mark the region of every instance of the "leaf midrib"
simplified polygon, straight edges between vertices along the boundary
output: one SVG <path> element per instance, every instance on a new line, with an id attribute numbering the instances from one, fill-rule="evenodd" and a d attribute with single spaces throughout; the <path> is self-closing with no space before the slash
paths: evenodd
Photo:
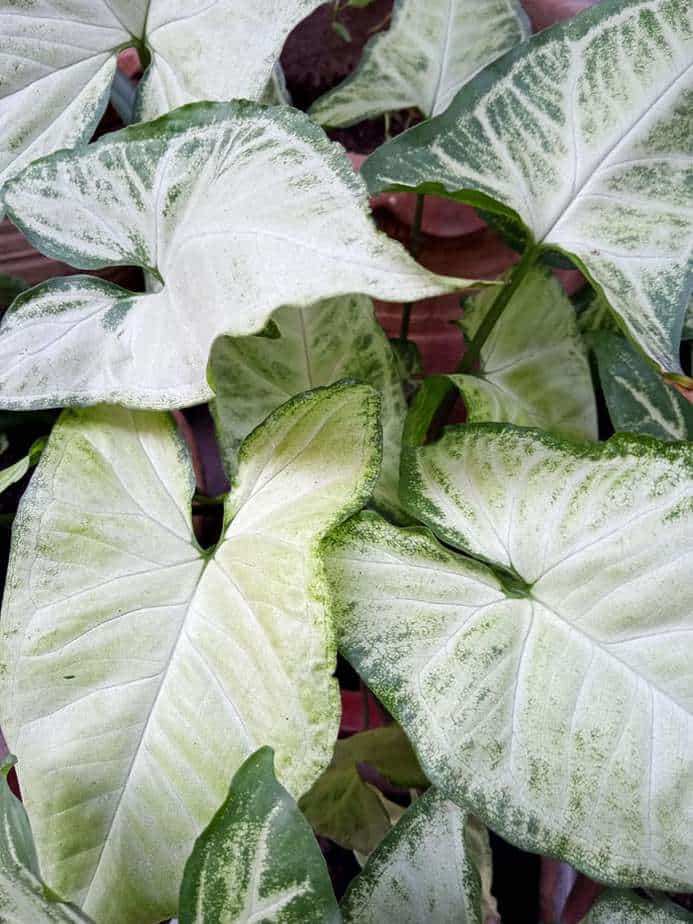
<path id="1" fill-rule="evenodd" d="M 208 565 L 214 559 L 200 557 L 201 571 L 191 593 L 188 605 L 180 620 L 180 624 L 168 658 L 161 672 L 161 679 L 136 745 L 127 771 L 123 778 L 123 785 L 117 801 L 107 830 L 104 834 L 98 857 L 95 862 L 89 885 L 81 905 L 86 907 L 100 869 L 106 847 L 110 840 L 125 794 L 128 789 L 130 779 L 139 756 L 146 736 L 175 656 L 185 632 L 187 618 Z"/>

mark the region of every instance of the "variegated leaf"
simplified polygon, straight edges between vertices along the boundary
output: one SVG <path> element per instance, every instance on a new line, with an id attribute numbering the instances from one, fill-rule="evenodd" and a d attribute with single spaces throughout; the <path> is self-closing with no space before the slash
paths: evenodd
<path id="1" fill-rule="evenodd" d="M 220 442 L 228 473 L 235 471 L 238 449 L 243 439 L 274 409 L 292 396 L 319 385 L 327 385 L 346 377 L 364 381 L 378 390 L 381 397 L 383 434 L 383 466 L 374 499 L 388 512 L 400 518 L 403 514 L 398 497 L 399 460 L 406 405 L 401 381 L 391 347 L 382 329 L 375 319 L 371 299 L 361 296 L 346 296 L 321 302 L 305 308 L 284 307 L 275 312 L 272 319 L 279 331 L 279 338 L 256 336 L 240 338 L 221 338 L 215 343 L 210 359 L 210 377 L 217 396 L 214 405 Z"/>
<path id="2" fill-rule="evenodd" d="M 178 883 L 193 841 L 224 797 L 230 776 L 245 758 L 265 742 L 276 750 L 280 780 L 297 797 L 309 788 L 330 759 L 339 719 L 332 631 L 324 610 L 321 572 L 312 551 L 320 535 L 366 501 L 379 469 L 377 397 L 369 387 L 338 385 L 292 399 L 255 430 L 241 449 L 238 476 L 226 503 L 224 533 L 215 550 L 200 550 L 192 534 L 190 501 L 194 485 L 190 462 L 167 416 L 108 407 L 64 412 L 17 512 L 2 618 L 0 701 L 2 731 L 19 757 L 20 777 L 42 868 L 50 884 L 104 924 L 154 924 L 175 914 Z"/>
<path id="3" fill-rule="evenodd" d="M 377 35 L 368 43 L 356 72 L 343 83 L 318 100 L 311 109 L 311 114 L 319 123 L 329 126 L 347 125 L 388 112 L 416 106 L 426 118 L 442 113 L 462 86 L 476 73 L 526 37 L 530 30 L 528 20 L 518 0 L 395 0 L 391 24 L 386 32 Z"/>
<path id="4" fill-rule="evenodd" d="M 625 892 L 609 891 L 602 896 L 584 920 L 584 924 L 683 924 L 683 922 L 693 922 L 693 916 L 680 907 L 670 902 L 655 903 L 644 899 L 632 893 Z"/>
<path id="5" fill-rule="evenodd" d="M 4 924 L 90 924 L 89 919 L 73 907 L 61 902 L 40 879 L 40 873 L 29 820 L 22 804 L 12 792 L 7 781 L 9 771 L 14 763 L 14 758 L 5 758 L 0 768 L 0 921 Z"/>
<path id="6" fill-rule="evenodd" d="M 481 352 L 479 373 L 474 375 L 455 375 L 449 376 L 463 394 L 469 422 L 497 421 L 536 427 L 579 438 L 596 439 L 598 434 L 596 403 L 586 351 L 577 327 L 574 309 L 559 283 L 548 269 L 536 266 L 525 279 L 494 327 Z M 496 293 L 490 290 L 466 301 L 461 326 L 467 339 L 472 339 L 496 298 Z"/>
<path id="7" fill-rule="evenodd" d="M 688 440 L 693 438 L 693 406 L 672 387 L 666 384 L 651 366 L 623 337 L 603 330 L 590 334 L 590 343 L 595 353 L 602 389 L 613 425 L 615 430 L 645 434 L 665 440 Z"/>
<path id="8" fill-rule="evenodd" d="M 418 924 L 429 921 L 439 924 L 485 924 L 487 904 L 484 900 L 480 867 L 489 865 L 491 854 L 487 831 L 459 807 L 448 800 L 434 788 L 430 789 L 410 807 L 368 861 L 361 874 L 355 879 L 342 903 L 345 924 Z"/>
<path id="9" fill-rule="evenodd" d="M 152 59 L 141 84 L 138 108 L 140 118 L 152 118 L 184 103 L 202 100 L 260 99 L 270 79 L 284 40 L 293 27 L 319 5 L 319 0 L 254 0 L 252 6 L 237 0 L 99 0 L 0 0 L 0 193 L 4 184 L 32 160 L 90 139 L 108 100 L 119 51 L 133 46 Z"/>
<path id="10" fill-rule="evenodd" d="M 139 88 L 138 115 L 141 120 L 151 119 L 187 103 L 203 100 L 224 101 L 231 99 L 261 100 L 271 84 L 274 98 L 281 101 L 281 79 L 274 70 L 286 38 L 295 26 L 321 4 L 322 0 L 253 0 L 252 4 L 239 0 L 151 0 L 146 24 L 144 41 L 151 56 L 151 63 Z"/>
<path id="11" fill-rule="evenodd" d="M 250 756 L 235 774 L 226 800 L 197 841 L 185 868 L 180 896 L 179 924 L 339 924 L 340 916 L 326 865 L 312 830 L 288 792 L 275 780 L 272 749 L 263 747 Z"/>
<path id="12" fill-rule="evenodd" d="M 693 232 L 693 155 L 693 5 L 687 0 L 605 0 L 571 20 L 539 34 L 482 72 L 459 93 L 445 114 L 392 140 L 367 160 L 362 171 L 373 192 L 388 188 L 437 192 L 484 209 L 536 244 L 567 254 L 602 291 L 634 340 L 664 371 L 680 374 L 678 347 L 691 288 Z"/>
<path id="13" fill-rule="evenodd" d="M 376 231 L 370 218 L 364 187 L 346 158 L 307 117 L 287 107 L 269 109 L 245 102 L 193 104 L 152 123 L 128 127 L 76 153 L 60 152 L 30 166 L 7 187 L 6 202 L 11 215 L 40 250 L 85 269 L 125 263 L 140 266 L 161 283 L 148 293 L 138 295 L 92 277 L 69 277 L 40 285 L 17 299 L 0 326 L 0 407 L 17 408 L 106 402 L 155 408 L 190 405 L 213 397 L 204 375 L 212 342 L 220 333 L 249 334 L 262 329 L 274 309 L 284 304 L 306 307 L 325 297 L 362 291 L 392 301 L 458 289 L 463 281 L 435 276 L 416 264 L 402 246 Z"/>
<path id="14" fill-rule="evenodd" d="M 693 547 L 693 446 L 622 435 L 604 444 L 573 444 L 537 431 L 482 424 L 450 429 L 438 443 L 404 454 L 402 494 L 408 509 L 462 556 L 441 545 L 426 531 L 396 529 L 373 514 L 357 517 L 339 530 L 326 547 L 340 648 L 368 685 L 403 726 L 430 780 L 508 839 L 526 849 L 563 858 L 600 881 L 687 890 L 693 885 L 693 594 L 689 576 Z"/>

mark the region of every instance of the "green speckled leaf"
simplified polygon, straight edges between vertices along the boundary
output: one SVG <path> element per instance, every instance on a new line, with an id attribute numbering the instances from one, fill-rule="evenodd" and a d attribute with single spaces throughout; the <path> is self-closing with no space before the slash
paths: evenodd
<path id="1" fill-rule="evenodd" d="M 399 457 L 406 406 L 401 381 L 392 351 L 384 332 L 375 319 L 371 299 L 361 296 L 345 296 L 302 308 L 284 307 L 275 312 L 272 319 L 280 332 L 280 338 L 257 336 L 238 338 L 220 338 L 215 344 L 210 359 L 210 377 L 216 392 L 215 418 L 227 470 L 231 474 L 235 469 L 238 449 L 243 439 L 274 409 L 292 396 L 319 385 L 328 385 L 346 377 L 364 381 L 377 389 L 381 397 L 383 433 L 383 465 L 374 500 L 387 512 L 401 518 L 403 514 L 398 497 Z"/>
<path id="2" fill-rule="evenodd" d="M 409 510 L 463 556 L 442 546 L 425 530 L 398 530 L 373 514 L 363 514 L 342 527 L 325 546 L 340 649 L 408 734 L 429 780 L 512 842 L 532 851 L 562 857 L 598 880 L 622 885 L 643 884 L 688 892 L 693 884 L 693 616 L 690 568 L 693 551 L 693 446 L 623 435 L 603 444 L 572 444 L 539 431 L 479 423 L 449 430 L 438 443 L 404 454 L 402 495 Z"/>
<path id="3" fill-rule="evenodd" d="M 0 193 L 4 184 L 31 161 L 62 148 L 70 148 L 90 139 L 108 102 L 118 52 L 130 46 L 146 47 L 152 61 L 140 86 L 138 109 L 140 119 L 152 118 L 183 104 L 200 100 L 259 99 L 271 78 L 273 66 L 291 29 L 319 5 L 319 0 L 253 0 L 252 5 L 240 0 L 111 0 L 0 0 Z"/>
<path id="4" fill-rule="evenodd" d="M 292 399 L 255 430 L 241 449 L 238 475 L 226 504 L 224 536 L 212 554 L 199 550 L 192 533 L 190 503 L 194 485 L 190 461 L 167 416 L 108 407 L 64 412 L 17 512 L 1 624 L 0 719 L 6 738 L 19 757 L 20 777 L 44 875 L 61 894 L 78 903 L 101 924 L 154 924 L 175 914 L 180 876 L 193 841 L 224 797 L 232 772 L 264 742 L 275 748 L 280 780 L 296 798 L 308 789 L 330 760 L 339 720 L 334 641 L 324 607 L 322 573 L 315 563 L 314 544 L 327 529 L 364 505 L 379 469 L 378 396 L 367 386 L 336 385 Z"/>
<path id="5" fill-rule="evenodd" d="M 445 114 L 394 139 L 369 158 L 362 169 L 372 191 L 396 188 L 434 191 L 488 210 L 517 227 L 521 224 L 537 243 L 572 256 L 577 264 L 602 291 L 632 337 L 663 370 L 680 374 L 678 346 L 690 294 L 693 196 L 693 6 L 689 0 L 604 0 L 571 20 L 538 34 L 492 65 L 461 90 Z"/>
<path id="6" fill-rule="evenodd" d="M 526 278 L 494 327 L 481 352 L 479 375 L 450 375 L 463 395 L 469 422 L 507 422 L 520 426 L 534 426 L 569 436 L 590 439 L 597 439 L 597 409 L 587 355 L 577 327 L 574 309 L 559 283 L 548 269 L 536 266 Z M 472 339 L 495 299 L 497 294 L 490 290 L 466 301 L 461 326 L 468 340 Z"/>
<path id="7" fill-rule="evenodd" d="M 479 867 L 490 863 L 490 846 L 487 832 L 459 807 L 442 796 L 435 788 L 431 788 L 409 808 L 369 860 L 361 873 L 353 882 L 342 903 L 345 924 L 421 924 L 428 921 L 438 924 L 485 924 L 485 903 L 482 897 L 482 884 Z"/>
<path id="8" fill-rule="evenodd" d="M 386 32 L 376 35 L 367 45 L 357 70 L 349 79 L 321 98 L 312 106 L 311 115 L 321 124 L 328 126 L 347 125 L 388 112 L 416 106 L 427 119 L 444 111 L 463 84 L 481 69 L 528 36 L 530 30 L 527 18 L 518 0 L 395 0 L 391 24 Z"/>
<path id="9" fill-rule="evenodd" d="M 163 408 L 193 404 L 213 397 L 204 375 L 212 341 L 223 332 L 242 336 L 262 330 L 274 309 L 282 305 L 309 306 L 324 297 L 361 292 L 392 300 L 413 299 L 459 288 L 463 281 L 436 276 L 421 268 L 398 243 L 377 232 L 371 220 L 364 187 L 345 156 L 306 116 L 288 107 L 264 108 L 248 102 L 193 104 L 155 121 L 110 134 L 80 152 L 60 152 L 32 165 L 7 186 L 6 203 L 13 218 L 42 251 L 84 269 L 121 264 L 139 265 L 163 281 L 147 294 L 137 295 L 90 276 L 49 281 L 18 298 L 0 326 L 0 406 L 13 409 L 107 402 L 136 407 Z"/>
<path id="10" fill-rule="evenodd" d="M 395 724 L 363 732 L 337 742 L 331 764 L 300 801 L 300 807 L 317 833 L 348 849 L 367 855 L 375 849 L 389 831 L 392 823 L 390 815 L 391 805 L 375 787 L 364 781 L 359 772 L 359 764 L 367 764 L 392 783 L 403 788 L 424 787 L 428 785 L 409 743 L 401 729 Z"/>
<path id="11" fill-rule="evenodd" d="M 608 891 L 600 899 L 584 920 L 584 924 L 682 924 L 682 922 L 693 922 L 693 916 L 680 907 L 670 902 L 659 904 L 643 899 L 632 893 L 612 891 Z"/>
<path id="12" fill-rule="evenodd" d="M 614 315 L 607 301 L 602 294 L 587 286 L 587 293 L 583 290 L 576 295 L 573 300 L 578 314 L 578 326 L 581 333 L 588 334 L 594 331 L 609 331 L 620 334 L 621 330 L 617 319 Z"/>
<path id="13" fill-rule="evenodd" d="M 331 924 L 338 924 L 340 917 L 326 864 L 310 827 L 291 797 L 274 776 L 272 751 L 265 746 L 250 756 L 235 774 L 226 800 L 197 841 L 185 868 L 180 896 L 179 924 Z"/>
<path id="14" fill-rule="evenodd" d="M 4 924 L 90 924 L 89 919 L 76 909 L 62 902 L 41 882 L 39 867 L 28 817 L 22 804 L 12 792 L 7 781 L 7 776 L 14 762 L 14 757 L 8 757 L 0 766 L 0 921 Z"/>
<path id="15" fill-rule="evenodd" d="M 623 337 L 603 331 L 590 334 L 590 343 L 596 357 L 602 389 L 615 431 L 624 431 L 653 436 L 665 440 L 693 440 L 693 406 L 672 387 L 666 384 L 654 369 Z"/>

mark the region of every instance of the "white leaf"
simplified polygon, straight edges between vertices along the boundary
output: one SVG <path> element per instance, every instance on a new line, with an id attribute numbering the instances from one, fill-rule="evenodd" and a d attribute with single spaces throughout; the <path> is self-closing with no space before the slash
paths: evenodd
<path id="1" fill-rule="evenodd" d="M 469 422 L 507 422 L 520 426 L 534 426 L 566 435 L 597 440 L 597 409 L 587 355 L 576 322 L 574 309 L 558 281 L 545 267 L 535 267 L 529 273 L 495 325 L 481 352 L 479 373 L 475 375 L 450 375 L 451 379 L 462 392 Z M 471 341 L 497 296 L 491 289 L 466 301 L 461 326 L 467 339 Z"/>
<path id="2" fill-rule="evenodd" d="M 343 83 L 319 99 L 312 107 L 311 114 L 319 123 L 329 126 L 347 125 L 388 112 L 417 106 L 427 119 L 444 111 L 458 91 L 473 75 L 528 36 L 530 29 L 526 14 L 517 0 L 395 0 L 391 24 L 386 32 L 377 35 L 367 44 L 356 72 Z"/>
<path id="3" fill-rule="evenodd" d="M 480 869 L 490 861 L 488 834 L 476 821 L 432 787 L 409 808 L 369 859 L 361 874 L 354 880 L 342 903 L 345 924 L 421 924 L 426 921 L 442 924 L 485 924 Z"/>
<path id="4" fill-rule="evenodd" d="M 140 86 L 139 115 L 146 120 L 185 103 L 203 100 L 260 99 L 270 79 L 285 39 L 293 27 L 319 5 L 319 0 L 255 0 L 251 6 L 239 0 L 112 0 L 0 0 L 0 193 L 5 183 L 32 161 L 62 148 L 70 148 L 90 139 L 107 104 L 119 51 L 134 46 L 151 56 L 151 63 Z"/>
<path id="5" fill-rule="evenodd" d="M 481 73 L 460 92 L 445 114 L 396 138 L 369 157 L 362 170 L 373 193 L 385 188 L 432 189 L 493 213 L 541 246 L 568 254 L 604 294 L 633 339 L 662 370 L 681 374 L 678 348 L 691 289 L 693 234 L 693 187 L 691 183 L 693 122 L 693 6 L 689 0 L 604 0 L 573 19 L 536 35 Z"/>
<path id="6" fill-rule="evenodd" d="M 313 546 L 324 532 L 363 504 L 378 473 L 377 397 L 367 386 L 339 386 L 306 394 L 283 406 L 248 438 L 241 451 L 238 478 L 227 502 L 224 535 L 214 551 L 203 552 L 196 544 L 191 527 L 192 470 L 167 416 L 106 407 L 64 412 L 17 512 L 2 618 L 1 727 L 19 758 L 20 776 L 42 869 L 49 883 L 102 924 L 154 924 L 175 914 L 180 876 L 194 840 L 224 797 L 231 774 L 264 742 L 276 749 L 278 776 L 295 798 L 309 788 L 330 759 L 338 726 L 339 706 L 332 632 L 323 607 L 322 572 L 314 566 Z"/>
<path id="7" fill-rule="evenodd" d="M 341 529 L 326 547 L 341 650 L 407 733 L 430 780 L 505 837 L 525 849 L 561 857 L 600 881 L 686 891 L 693 885 L 693 768 L 693 593 L 689 576 L 693 547 L 693 457 L 691 444 L 670 444 L 624 435 L 603 444 L 572 444 L 537 431 L 483 424 L 450 429 L 438 443 L 404 455 L 401 488 L 407 509 L 465 557 L 443 547 L 426 532 L 399 530 L 365 514 Z M 466 555 L 491 563 L 495 571 Z"/>
<path id="8" fill-rule="evenodd" d="M 0 406 L 14 408 L 107 402 L 154 408 L 184 406 L 212 398 L 205 374 L 211 344 L 220 333 L 247 334 L 263 329 L 273 310 L 282 305 L 310 306 L 321 298 L 359 292 L 398 302 L 461 288 L 465 281 L 433 275 L 418 265 L 402 246 L 376 231 L 370 218 L 365 190 L 345 155 L 307 117 L 287 107 L 267 109 L 244 101 L 227 104 L 204 103 L 186 107 L 153 123 L 135 126 L 110 135 L 79 152 L 61 152 L 32 165 L 7 187 L 6 202 L 12 217 L 39 249 L 83 269 L 122 264 L 139 265 L 164 283 L 158 290 L 138 296 L 101 281 L 76 277 L 49 282 L 20 296 L 0 326 Z"/>
<path id="9" fill-rule="evenodd" d="M 380 479 L 374 493 L 376 501 L 395 516 L 404 515 L 398 497 L 399 459 L 406 406 L 402 386 L 390 344 L 374 316 L 371 299 L 360 296 L 349 296 L 320 302 L 307 308 L 284 307 L 276 311 L 272 318 L 280 334 L 279 338 L 260 336 L 240 338 L 220 338 L 212 350 L 210 372 L 216 395 L 214 406 L 221 446 L 229 474 L 235 469 L 237 452 L 241 442 L 267 415 L 291 396 L 316 386 L 329 385 L 343 378 L 357 379 L 372 385 L 381 395 L 383 435 L 383 465 Z"/>

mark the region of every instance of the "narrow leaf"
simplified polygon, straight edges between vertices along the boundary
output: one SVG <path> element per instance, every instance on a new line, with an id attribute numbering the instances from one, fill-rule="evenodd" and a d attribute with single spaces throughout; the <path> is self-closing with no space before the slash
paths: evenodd
<path id="1" fill-rule="evenodd" d="M 645 434 L 665 440 L 687 440 L 693 438 L 693 407 L 670 386 L 666 384 L 652 367 L 623 337 L 603 331 L 590 335 L 590 342 L 596 357 L 602 388 L 612 422 L 615 430 Z"/>
<path id="2" fill-rule="evenodd" d="M 312 549 L 323 533 L 365 503 L 377 475 L 379 465 L 377 395 L 367 386 L 339 385 L 311 392 L 286 403 L 249 437 L 241 450 L 238 475 L 226 504 L 224 533 L 215 551 L 202 552 L 192 534 L 190 505 L 194 484 L 190 462 L 167 416 L 108 407 L 63 413 L 17 512 L 1 624 L 0 717 L 3 731 L 19 758 L 21 782 L 42 868 L 50 884 L 102 924 L 154 924 L 175 914 L 179 880 L 193 841 L 223 799 L 232 772 L 264 742 L 275 748 L 280 781 L 296 798 L 308 789 L 330 760 L 340 718 L 332 630 L 325 613 L 322 575 Z"/>
<path id="3" fill-rule="evenodd" d="M 214 410 L 222 450 L 229 475 L 235 471 L 240 443 L 267 415 L 291 396 L 319 385 L 329 385 L 342 378 L 354 378 L 370 384 L 381 394 L 383 441 L 383 468 L 375 493 L 375 500 L 386 511 L 401 518 L 403 513 L 398 497 L 399 457 L 406 406 L 400 376 L 387 338 L 375 319 L 371 300 L 362 296 L 348 296 L 317 303 L 306 308 L 281 307 L 272 317 L 280 335 L 278 339 L 256 336 L 240 338 L 220 338 L 215 344 L 210 359 L 210 376 L 216 395 Z"/>
<path id="4" fill-rule="evenodd" d="M 180 895 L 179 924 L 250 924 L 254 922 L 289 924 L 336 924 L 340 917 L 326 865 L 312 831 L 291 797 L 274 776 L 272 751 L 265 746 L 250 756 L 235 774 L 226 800 L 197 841 L 185 868 Z"/>
<path id="5" fill-rule="evenodd" d="M 408 734 L 429 779 L 447 795 L 470 809 L 502 836 L 526 849 L 560 857 L 602 882 L 688 891 L 693 883 L 693 851 L 688 829 L 693 810 L 691 778 L 693 730 L 693 599 L 689 573 L 693 549 L 693 446 L 622 435 L 604 444 L 573 444 L 536 431 L 486 424 L 449 429 L 439 443 L 404 453 L 403 496 L 409 510 L 463 556 L 442 546 L 426 531 L 396 529 L 373 515 L 361 515 L 339 530 L 325 546 L 340 649 Z"/>
<path id="6" fill-rule="evenodd" d="M 450 108 L 434 121 L 417 127 L 386 144 L 367 160 L 362 170 L 373 193 L 388 188 L 435 192 L 481 208 L 515 230 L 514 237 L 533 238 L 547 248 L 570 256 L 603 293 L 635 342 L 664 371 L 681 373 L 678 350 L 691 287 L 690 239 L 693 198 L 690 139 L 693 132 L 693 7 L 688 0 L 604 0 L 571 20 L 538 34 L 481 73 L 459 92 Z"/>
<path id="7" fill-rule="evenodd" d="M 529 22 L 519 2 L 504 0 L 396 0 L 389 29 L 371 39 L 354 74 L 343 83 L 318 100 L 311 109 L 311 115 L 321 124 L 328 126 L 348 125 L 392 111 L 417 106 L 427 119 L 444 111 L 460 88 L 477 72 L 529 35 Z"/>
<path id="8" fill-rule="evenodd" d="M 463 395 L 469 422 L 503 421 L 522 426 L 534 426 L 566 435 L 590 439 L 597 439 L 597 410 L 587 355 L 577 327 L 574 309 L 559 283 L 548 269 L 536 266 L 525 279 L 493 329 L 481 352 L 479 375 L 451 375 Z M 490 290 L 466 301 L 461 326 L 467 339 L 471 341 L 497 296 L 496 292 Z"/>
<path id="9" fill-rule="evenodd" d="M 61 152 L 31 165 L 7 187 L 6 202 L 13 219 L 42 251 L 84 269 L 121 264 L 140 265 L 164 285 L 140 296 L 89 276 L 48 281 L 19 298 L 0 326 L 0 406 L 13 409 L 108 402 L 153 408 L 187 406 L 213 397 L 204 375 L 211 345 L 220 333 L 243 335 L 261 331 L 274 309 L 286 303 L 305 308 L 322 298 L 362 291 L 389 300 L 411 299 L 460 288 L 464 281 L 432 275 L 413 261 L 402 246 L 376 231 L 369 215 L 365 189 L 345 157 L 306 116 L 288 107 L 266 108 L 245 102 L 192 104 L 153 123 L 131 126 L 75 153 Z"/>
<path id="10" fill-rule="evenodd" d="M 438 924 L 485 924 L 485 911 L 479 867 L 491 861 L 487 831 L 481 837 L 469 828 L 476 822 L 432 787 L 411 806 L 369 860 L 361 874 L 355 879 L 342 903 L 345 924 L 420 924 L 425 921 L 434 921 Z"/>

